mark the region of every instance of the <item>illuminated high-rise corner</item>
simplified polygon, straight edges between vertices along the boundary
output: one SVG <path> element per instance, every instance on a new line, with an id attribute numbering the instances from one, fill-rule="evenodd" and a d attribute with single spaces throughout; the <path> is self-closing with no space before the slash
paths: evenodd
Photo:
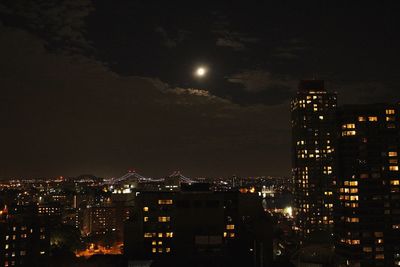
<path id="1" fill-rule="evenodd" d="M 398 105 L 382 104 L 352 105 L 340 107 L 338 114 L 338 124 L 339 138 L 337 144 L 337 156 L 338 160 L 337 173 L 338 204 L 336 208 L 335 234 L 336 238 L 336 250 L 347 262 L 349 266 L 400 266 L 400 182 L 399 163 L 398 159 L 400 142 L 400 110 Z"/>
<path id="2" fill-rule="evenodd" d="M 304 80 L 299 83 L 298 91 L 291 102 L 292 146 L 292 167 L 295 203 L 296 228 L 301 236 L 305 236 L 315 230 L 323 230 L 332 231 L 333 227 L 334 194 L 335 190 L 335 160 L 336 117 L 337 99 L 336 94 L 326 91 L 323 80 Z"/>

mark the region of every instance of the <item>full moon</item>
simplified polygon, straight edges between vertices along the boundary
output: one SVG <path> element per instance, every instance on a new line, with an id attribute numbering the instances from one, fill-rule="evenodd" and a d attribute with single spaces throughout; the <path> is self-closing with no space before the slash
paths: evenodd
<path id="1" fill-rule="evenodd" d="M 204 67 L 198 67 L 195 73 L 197 75 L 195 76 L 201 77 L 205 76 L 205 75 L 207 71 L 208 70 Z"/>

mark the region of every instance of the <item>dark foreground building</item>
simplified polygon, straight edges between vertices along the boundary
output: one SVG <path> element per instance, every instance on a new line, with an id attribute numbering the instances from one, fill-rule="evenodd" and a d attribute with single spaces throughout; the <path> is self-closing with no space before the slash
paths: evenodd
<path id="1" fill-rule="evenodd" d="M 263 210 L 259 198 L 254 194 L 242 194 L 238 192 L 212 192 L 199 183 L 191 186 L 183 186 L 181 191 L 175 192 L 141 192 L 137 197 L 137 209 L 134 216 L 126 223 L 125 232 L 125 255 L 130 261 L 131 266 L 143 264 L 144 260 L 153 260 L 152 266 L 267 266 L 272 260 L 272 229 L 269 216 Z"/>
<path id="2" fill-rule="evenodd" d="M 309 80 L 300 82 L 297 94 L 291 102 L 292 146 L 292 167 L 294 191 L 296 226 L 298 229 L 300 236 L 304 237 L 313 231 L 322 229 L 329 232 L 333 231 L 333 219 L 335 176 L 334 170 L 335 158 L 334 142 L 336 138 L 336 109 L 337 103 L 336 94 L 326 91 L 323 80 Z"/>
<path id="3" fill-rule="evenodd" d="M 10 215 L 6 210 L 0 212 L 0 267 L 17 266 L 48 266 L 47 263 L 50 249 L 50 245 L 48 229 L 44 223 L 42 218 L 33 214 L 14 214 Z"/>
<path id="4" fill-rule="evenodd" d="M 377 105 L 355 105 L 342 107 L 338 115 L 340 136 L 338 142 L 338 198 L 339 202 L 336 209 L 337 213 L 335 224 L 335 229 L 337 240 L 336 251 L 344 257 L 347 266 L 400 266 L 400 177 L 399 172 L 400 116 L 399 105 L 375 104 Z"/>

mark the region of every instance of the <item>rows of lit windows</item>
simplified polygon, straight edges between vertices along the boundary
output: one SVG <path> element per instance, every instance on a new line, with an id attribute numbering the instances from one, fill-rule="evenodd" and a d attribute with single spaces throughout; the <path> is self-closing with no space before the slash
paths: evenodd
<path id="1" fill-rule="evenodd" d="M 168 232 L 164 233 L 160 232 L 161 233 L 151 232 L 145 232 L 144 234 L 144 238 L 150 238 L 154 237 L 163 238 L 163 237 L 168 238 L 173 238 L 174 234 L 173 232 Z"/>

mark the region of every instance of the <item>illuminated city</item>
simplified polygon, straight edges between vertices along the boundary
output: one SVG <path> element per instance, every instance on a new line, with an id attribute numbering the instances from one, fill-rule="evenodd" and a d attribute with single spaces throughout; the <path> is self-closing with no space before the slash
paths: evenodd
<path id="1" fill-rule="evenodd" d="M 340 0 L 284 1 L 220 1 L 76 0 L 1 0 L 0 8 L 0 267 L 340 267 L 371 267 L 400 266 L 400 52 L 400 1 L 344 1 Z"/>

